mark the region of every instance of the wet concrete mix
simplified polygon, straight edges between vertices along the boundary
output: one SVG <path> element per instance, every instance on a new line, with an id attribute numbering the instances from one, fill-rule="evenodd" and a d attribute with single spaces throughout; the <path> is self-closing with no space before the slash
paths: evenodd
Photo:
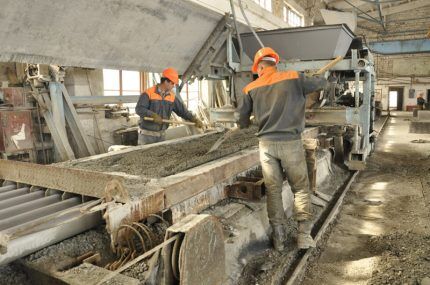
<path id="1" fill-rule="evenodd" d="M 258 139 L 255 134 L 257 130 L 256 126 L 248 129 L 240 130 L 224 141 L 217 150 L 210 153 L 206 153 L 223 133 L 212 134 L 188 141 L 184 142 L 175 143 L 147 149 L 133 151 L 123 154 L 87 161 L 72 161 L 60 164 L 64 167 L 74 168 L 105 172 L 121 172 L 134 175 L 153 178 L 169 176 L 206 163 L 248 148 L 258 145 Z"/>

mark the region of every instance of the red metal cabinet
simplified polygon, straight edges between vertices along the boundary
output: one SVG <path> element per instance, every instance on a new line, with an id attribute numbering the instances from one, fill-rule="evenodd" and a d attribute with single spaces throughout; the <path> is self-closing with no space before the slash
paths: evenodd
<path id="1" fill-rule="evenodd" d="M 32 133 L 32 119 L 30 110 L 2 110 L 0 113 L 0 152 L 9 153 L 14 153 L 35 148 L 34 147 Z"/>
<path id="2" fill-rule="evenodd" d="M 9 104 L 13 106 L 14 107 L 22 107 L 26 106 L 27 102 L 26 93 L 25 95 L 24 88 L 20 87 L 10 87 L 6 88 L 0 88 L 0 93 L 4 94 L 2 95 L 5 104 Z"/>

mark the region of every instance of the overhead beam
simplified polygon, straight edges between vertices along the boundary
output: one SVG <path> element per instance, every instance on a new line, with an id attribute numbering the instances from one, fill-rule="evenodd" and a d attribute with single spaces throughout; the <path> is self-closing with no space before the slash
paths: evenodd
<path id="1" fill-rule="evenodd" d="M 369 42 L 369 47 L 372 52 L 386 55 L 399 54 L 430 53 L 430 39 L 419 39 L 417 40 L 398 40 L 394 41 L 374 42 Z"/>
<path id="2" fill-rule="evenodd" d="M 424 7 L 430 5 L 429 1 L 427 0 L 416 0 L 408 3 L 397 5 L 398 6 L 385 7 L 381 13 L 382 16 L 386 16 L 411 10 Z M 367 14 L 373 17 L 378 17 L 379 13 L 379 11 L 377 10 L 372 12 L 368 12 Z"/>

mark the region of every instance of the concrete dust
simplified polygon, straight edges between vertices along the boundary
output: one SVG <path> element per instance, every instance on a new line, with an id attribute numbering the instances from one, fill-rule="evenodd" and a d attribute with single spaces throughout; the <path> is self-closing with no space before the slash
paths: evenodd
<path id="1" fill-rule="evenodd" d="M 337 221 L 326 243 L 321 249 L 321 254 L 316 262 L 311 265 L 302 284 L 306 285 L 317 284 L 379 284 L 420 285 L 425 278 L 430 276 L 430 177 L 429 148 L 428 144 L 416 144 L 414 140 L 424 139 L 429 140 L 429 136 L 408 134 L 408 122 L 403 120 L 390 119 L 388 123 L 388 131 L 384 130 L 378 138 L 376 150 L 368 160 L 366 170 L 362 171 L 346 197 Z"/>
<path id="2" fill-rule="evenodd" d="M 0 285 L 10 285 L 14 284 L 25 285 L 31 285 L 32 283 L 28 278 L 25 272 L 18 266 L 12 263 L 13 264 L 3 265 L 5 266 L 0 266 Z"/>
<path id="3" fill-rule="evenodd" d="M 80 265 L 69 270 L 64 273 L 66 275 L 65 280 L 68 284 L 97 284 L 106 277 L 106 275 L 110 273 L 110 271 L 99 268 L 90 264 L 84 263 Z M 101 285 L 110 285 L 137 284 L 137 281 L 131 280 L 123 275 L 119 274 L 114 276 L 110 279 L 103 282 Z"/>
<path id="4" fill-rule="evenodd" d="M 222 134 L 213 134 L 189 141 L 171 144 L 142 150 L 138 150 L 119 155 L 115 155 L 90 161 L 78 162 L 71 161 L 62 164 L 62 166 L 70 168 L 75 168 L 106 172 L 123 172 L 129 174 L 153 178 L 169 176 L 220 158 L 253 146 L 257 146 L 258 140 L 254 133 L 258 132 L 256 127 L 252 127 L 248 129 L 241 130 L 230 137 L 215 151 L 208 154 L 205 154 Z"/>
<path id="5" fill-rule="evenodd" d="M 112 252 L 110 248 L 110 238 L 104 227 L 101 226 L 97 228 L 78 235 L 43 249 L 23 258 L 24 263 L 41 268 L 47 271 L 57 271 L 57 269 L 67 265 L 71 260 L 84 254 L 90 251 L 99 252 L 102 258 L 101 265 L 102 265 L 113 259 L 114 254 Z"/>
<path id="6" fill-rule="evenodd" d="M 386 284 L 419 284 L 421 280 L 426 277 L 430 277 L 430 234 L 425 235 L 414 233 L 411 231 L 401 231 L 386 235 L 380 236 L 374 236 L 370 238 L 369 245 L 377 252 L 381 252 L 380 266 L 373 271 L 369 284 L 373 285 Z"/>

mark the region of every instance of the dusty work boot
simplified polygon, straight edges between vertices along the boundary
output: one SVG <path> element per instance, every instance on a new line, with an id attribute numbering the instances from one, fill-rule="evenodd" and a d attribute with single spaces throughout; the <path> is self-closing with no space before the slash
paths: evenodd
<path id="1" fill-rule="evenodd" d="M 276 226 L 272 226 L 273 230 L 272 234 L 272 238 L 273 246 L 276 251 L 283 251 L 285 248 L 285 244 L 286 237 L 285 230 L 283 225 L 274 225 Z"/>
<path id="2" fill-rule="evenodd" d="M 313 239 L 311 235 L 312 223 L 309 221 L 300 221 L 299 224 L 298 235 L 297 240 L 298 248 L 301 249 L 305 249 L 313 247 L 316 247 L 316 243 Z"/>

